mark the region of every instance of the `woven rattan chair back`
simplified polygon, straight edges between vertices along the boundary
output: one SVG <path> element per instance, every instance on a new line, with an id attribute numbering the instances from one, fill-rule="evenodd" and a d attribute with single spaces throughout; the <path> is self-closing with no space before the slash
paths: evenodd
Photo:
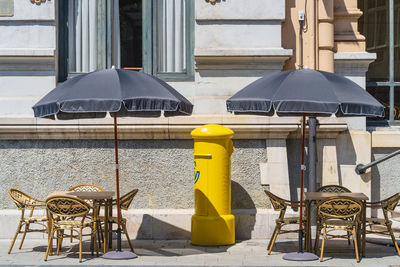
<path id="1" fill-rule="evenodd" d="M 338 193 L 344 193 L 351 192 L 348 188 L 338 185 L 326 185 L 321 187 L 316 190 L 318 192 Z"/>
<path id="2" fill-rule="evenodd" d="M 9 189 L 9 193 L 11 197 L 16 205 L 18 209 L 24 209 L 28 207 L 44 206 L 43 202 L 38 202 L 37 199 L 19 190 L 15 189 Z"/>
<path id="3" fill-rule="evenodd" d="M 356 199 L 348 197 L 333 197 L 323 200 L 319 201 L 317 204 L 317 208 L 318 216 L 330 218 L 353 218 L 359 215 L 362 210 L 362 205 L 360 201 Z"/>
<path id="4" fill-rule="evenodd" d="M 67 217 L 71 219 L 78 217 L 86 217 L 91 207 L 84 201 L 76 197 L 72 196 L 52 196 L 46 200 L 46 207 L 52 217 L 52 218 L 57 217 Z"/>
<path id="5" fill-rule="evenodd" d="M 81 184 L 74 186 L 68 189 L 68 191 L 83 192 L 103 192 L 104 190 L 103 188 L 97 185 L 93 184 Z"/>
<path id="6" fill-rule="evenodd" d="M 121 209 L 127 210 L 128 209 L 130 205 L 133 200 L 133 199 L 138 192 L 138 189 L 135 189 L 120 197 L 120 205 Z"/>
<path id="7" fill-rule="evenodd" d="M 267 190 L 264 190 L 264 191 L 270 200 L 271 203 L 275 211 L 279 211 L 286 210 L 287 206 L 285 203 L 286 201 L 283 199 L 279 197 Z"/>
<path id="8" fill-rule="evenodd" d="M 398 204 L 400 200 L 400 192 L 399 192 L 382 201 L 383 207 L 382 205 L 383 210 L 389 212 L 393 212 Z"/>

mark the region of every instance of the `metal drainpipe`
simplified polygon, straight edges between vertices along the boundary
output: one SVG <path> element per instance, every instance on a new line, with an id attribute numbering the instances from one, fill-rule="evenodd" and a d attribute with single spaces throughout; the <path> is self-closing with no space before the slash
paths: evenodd
<path id="1" fill-rule="evenodd" d="M 389 0 L 389 72 L 390 94 L 390 110 L 389 119 L 392 123 L 393 122 L 394 118 L 394 2 L 393 0 Z"/>
<path id="2" fill-rule="evenodd" d="M 316 188 L 316 168 L 317 164 L 316 137 L 316 133 L 317 121 L 315 116 L 310 116 L 309 119 L 308 123 L 309 127 L 309 134 L 308 155 L 309 162 L 308 177 L 308 191 L 311 192 L 315 192 Z"/>

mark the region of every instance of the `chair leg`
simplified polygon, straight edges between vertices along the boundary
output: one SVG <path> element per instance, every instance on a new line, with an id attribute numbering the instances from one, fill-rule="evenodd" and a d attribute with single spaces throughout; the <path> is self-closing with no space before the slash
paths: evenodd
<path id="1" fill-rule="evenodd" d="M 388 226 L 387 224 L 387 228 L 389 232 L 393 242 L 396 250 L 399 256 L 400 256 L 400 252 L 398 244 L 391 228 L 391 227 L 390 223 Z"/>
<path id="2" fill-rule="evenodd" d="M 26 236 L 26 234 L 29 230 L 29 223 L 26 223 L 25 225 L 25 229 L 23 234 L 19 248 L 20 250 L 22 247 L 23 243 Z"/>
<path id="3" fill-rule="evenodd" d="M 94 235 L 92 234 L 95 233 L 93 225 L 91 228 L 90 243 L 90 247 L 91 255 L 94 255 L 94 243 L 96 243 L 96 239 Z"/>
<path id="4" fill-rule="evenodd" d="M 132 252 L 134 252 L 133 246 L 132 246 L 130 238 L 127 231 L 126 224 L 124 223 L 122 223 L 122 228 L 125 234 L 128 241 L 128 243 Z"/>
<path id="5" fill-rule="evenodd" d="M 357 262 L 361 261 L 359 259 L 358 242 L 357 237 L 357 233 L 355 229 L 355 228 L 352 229 L 353 241 L 355 249 L 356 258 Z"/>
<path id="6" fill-rule="evenodd" d="M 271 236 L 270 240 L 268 244 L 267 248 L 268 252 L 271 246 L 272 242 L 272 241 L 274 237 L 277 230 L 277 224 L 274 229 L 273 234 Z"/>
<path id="7" fill-rule="evenodd" d="M 54 234 L 54 229 L 52 229 L 50 235 L 49 233 L 48 244 L 46 251 L 44 260 L 47 261 L 47 259 L 51 249 L 53 236 Z"/>
<path id="8" fill-rule="evenodd" d="M 327 235 L 326 227 L 324 225 L 323 231 L 324 229 L 324 233 L 321 246 L 320 258 L 320 262 L 324 261 L 323 260 L 323 256 L 325 243 L 325 239 Z"/>
<path id="9" fill-rule="evenodd" d="M 61 231 L 57 231 L 57 249 L 56 254 L 58 257 L 61 247 L 61 241 L 62 243 L 61 239 L 62 241 L 61 235 Z"/>
<path id="10" fill-rule="evenodd" d="M 99 249 L 98 242 L 96 242 L 96 232 L 93 232 L 92 236 L 93 234 L 94 243 L 96 251 L 96 256 L 99 257 Z M 96 228 L 98 228 L 97 225 Z"/>
<path id="11" fill-rule="evenodd" d="M 349 246 L 351 244 L 351 240 L 350 242 L 351 238 L 351 232 L 349 231 L 347 231 L 348 243 Z"/>
<path id="12" fill-rule="evenodd" d="M 80 228 L 79 233 L 79 261 L 81 264 L 82 260 L 82 228 Z"/>
<path id="13" fill-rule="evenodd" d="M 17 228 L 16 232 L 12 241 L 9 249 L 8 254 L 10 254 L 14 244 L 17 237 L 20 232 L 22 226 L 22 222 L 20 221 L 17 227 Z"/>
<path id="14" fill-rule="evenodd" d="M 278 235 L 280 231 L 281 225 L 279 224 L 277 224 L 275 229 L 274 231 L 274 235 L 272 236 L 272 240 L 269 242 L 271 242 L 270 246 L 268 250 L 268 254 L 269 256 L 271 252 L 274 244 Z"/>
<path id="15" fill-rule="evenodd" d="M 101 227 L 101 223 L 99 222 L 96 227 L 97 229 L 96 228 L 97 235 L 98 247 L 101 248 L 101 242 L 103 237 L 102 236 L 101 230 L 102 231 Z"/>
<path id="16" fill-rule="evenodd" d="M 320 234 L 321 229 L 317 226 L 316 233 L 315 241 L 314 246 L 314 253 L 316 254 L 319 248 L 319 244 Z"/>
<path id="17" fill-rule="evenodd" d="M 62 248 L 62 246 L 64 234 L 64 230 L 61 230 L 60 243 L 59 241 L 60 245 L 60 251 Z"/>
<path id="18" fill-rule="evenodd" d="M 104 242 L 104 233 L 101 225 L 101 221 L 99 224 L 100 231 L 101 237 L 100 241 L 101 239 L 101 242 Z"/>

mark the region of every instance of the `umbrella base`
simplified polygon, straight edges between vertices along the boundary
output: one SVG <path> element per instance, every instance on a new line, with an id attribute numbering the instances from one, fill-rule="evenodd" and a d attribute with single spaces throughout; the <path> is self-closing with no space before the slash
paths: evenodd
<path id="1" fill-rule="evenodd" d="M 133 259 L 138 257 L 136 254 L 130 251 L 112 251 L 105 253 L 103 256 L 104 259 L 120 260 L 129 259 Z"/>
<path id="2" fill-rule="evenodd" d="M 319 258 L 318 256 L 312 253 L 306 252 L 291 252 L 293 253 L 288 253 L 283 256 L 284 261 L 285 260 L 294 261 L 309 261 L 318 260 Z"/>

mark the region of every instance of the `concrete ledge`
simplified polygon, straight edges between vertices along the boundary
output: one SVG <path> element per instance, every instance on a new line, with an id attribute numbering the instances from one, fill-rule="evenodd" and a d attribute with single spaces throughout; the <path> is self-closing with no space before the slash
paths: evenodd
<path id="1" fill-rule="evenodd" d="M 234 139 L 262 139 L 282 136 L 286 136 L 290 133 L 294 133 L 295 139 L 300 127 L 300 118 L 296 117 L 274 117 L 242 115 L 238 116 L 230 114 L 222 114 L 218 115 L 194 115 L 189 117 L 157 118 L 118 118 L 119 139 L 191 139 L 190 132 L 194 129 L 205 124 L 220 124 L 232 129 L 235 133 Z M 0 117 L 0 139 L 4 140 L 45 139 L 113 139 L 113 122 L 112 118 L 96 119 L 68 120 L 53 120 L 28 117 Z M 339 118 L 332 117 L 321 120 L 318 132 L 323 135 L 341 132 L 347 128 L 345 121 Z"/>
<path id="2" fill-rule="evenodd" d="M 281 70 L 284 63 L 294 52 L 290 49 L 276 48 L 260 49 L 256 48 L 246 49 L 222 48 L 216 49 L 212 48 L 195 49 L 195 64 L 197 70 L 277 70 Z"/>
<path id="3" fill-rule="evenodd" d="M 364 75 L 367 70 L 370 63 L 376 59 L 376 53 L 360 52 L 339 52 L 334 54 L 335 73 L 349 74 L 360 73 Z"/>
<path id="4" fill-rule="evenodd" d="M 0 57 L 11 56 L 55 56 L 55 49 L 53 48 L 0 48 Z"/>
<path id="5" fill-rule="evenodd" d="M 127 211 L 123 211 L 123 216 L 127 218 L 127 226 L 129 234 L 132 239 L 174 240 L 190 240 L 191 217 L 194 213 L 194 209 L 132 209 Z M 279 212 L 276 212 L 271 209 L 240 209 L 231 211 L 235 216 L 236 240 L 257 239 L 269 239 L 275 226 L 275 219 L 278 218 Z M 0 239 L 10 239 L 15 232 L 21 212 L 17 210 L 0 210 L 0 225 L 2 225 L 0 232 Z M 26 239 L 46 239 L 47 237 L 41 233 L 32 233 L 27 235 Z M 287 234 L 278 236 L 280 240 L 296 238 L 297 234 Z M 286 211 L 288 216 L 294 215 L 293 211 Z M 41 215 L 45 212 L 41 210 L 36 213 Z"/>
<path id="6" fill-rule="evenodd" d="M 400 147 L 400 131 L 375 131 L 373 132 L 372 133 L 372 148 L 380 148 L 378 147 L 385 148 L 396 148 Z"/>

